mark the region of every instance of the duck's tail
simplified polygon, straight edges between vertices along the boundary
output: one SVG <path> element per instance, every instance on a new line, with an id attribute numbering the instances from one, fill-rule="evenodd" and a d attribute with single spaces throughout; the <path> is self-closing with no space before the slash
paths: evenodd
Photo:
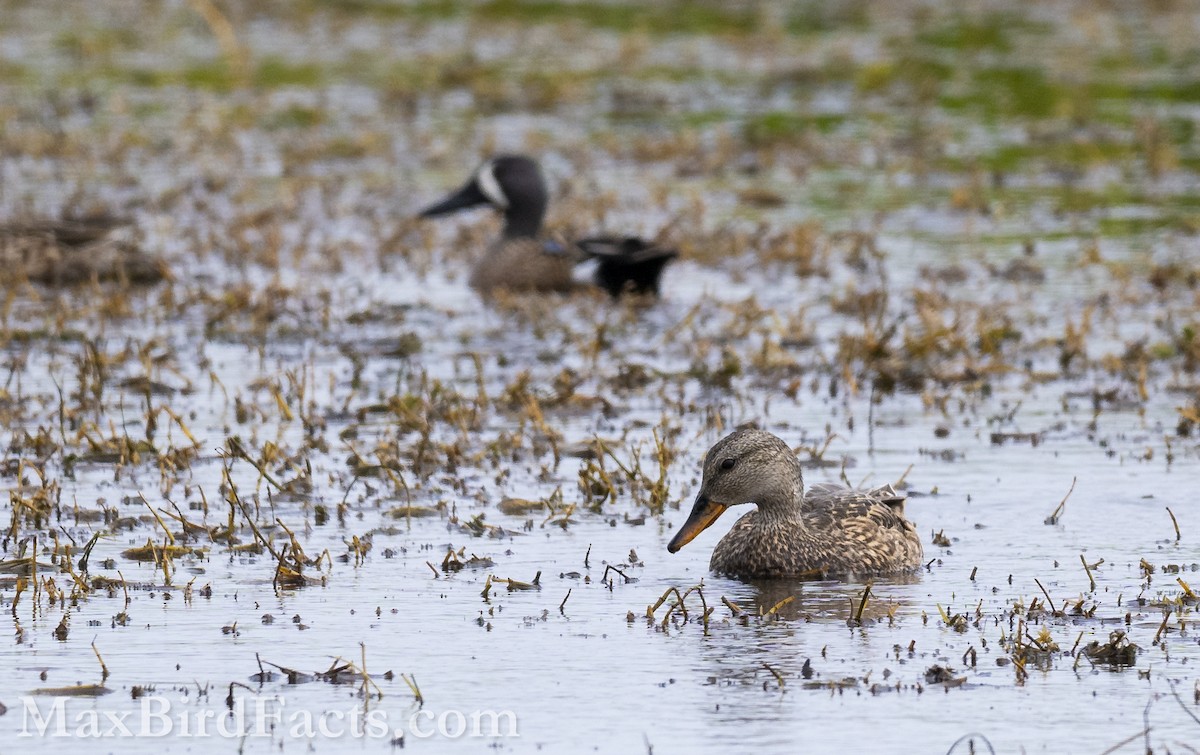
<path id="1" fill-rule="evenodd" d="M 615 297 L 623 293 L 649 294 L 658 295 L 662 271 L 668 262 L 678 256 L 677 250 L 633 237 L 596 236 L 576 241 L 577 246 L 588 256 L 596 258 L 599 264 L 595 276 L 596 283 Z"/>
<path id="2" fill-rule="evenodd" d="M 877 498 L 880 502 L 886 505 L 899 516 L 904 517 L 905 503 L 907 499 L 907 494 L 897 491 L 891 483 L 872 490 L 869 494 Z"/>

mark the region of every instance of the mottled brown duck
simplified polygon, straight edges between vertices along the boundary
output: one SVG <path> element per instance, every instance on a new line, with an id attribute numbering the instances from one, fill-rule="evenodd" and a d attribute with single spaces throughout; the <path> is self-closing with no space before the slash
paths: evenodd
<path id="1" fill-rule="evenodd" d="M 903 516 L 903 497 L 891 485 L 867 491 L 825 483 L 805 490 L 800 464 L 791 448 L 774 434 L 756 429 L 744 429 L 724 437 L 709 450 L 704 463 L 702 485 L 689 517 L 667 546 L 673 554 L 715 522 L 728 507 L 748 503 L 757 503 L 757 509 L 744 514 L 715 547 L 709 566 L 714 573 L 741 578 L 860 576 L 892 574 L 914 570 L 922 564 L 922 546 L 914 525 Z"/>
<path id="2" fill-rule="evenodd" d="M 631 236 L 594 236 L 566 244 L 542 237 L 542 225 L 548 202 L 546 183 L 536 162 L 529 157 L 518 155 L 502 155 L 489 160 L 479 167 L 465 185 L 420 213 L 420 217 L 438 217 L 476 206 L 487 205 L 504 214 L 504 226 L 501 238 L 490 245 L 473 269 L 469 281 L 472 287 L 485 293 L 500 289 L 516 291 L 569 291 L 579 286 L 574 275 L 575 265 L 590 259 L 598 261 L 593 282 L 614 296 L 624 293 L 657 294 L 662 270 L 677 254 L 676 250 Z"/>
<path id="3" fill-rule="evenodd" d="M 142 285 L 158 282 L 165 277 L 165 267 L 161 261 L 147 254 L 134 242 L 132 229 L 128 223 L 107 216 L 76 220 L 0 224 L 0 282 L 7 284 L 29 281 L 54 286 L 74 285 L 94 281 L 119 281 Z"/>

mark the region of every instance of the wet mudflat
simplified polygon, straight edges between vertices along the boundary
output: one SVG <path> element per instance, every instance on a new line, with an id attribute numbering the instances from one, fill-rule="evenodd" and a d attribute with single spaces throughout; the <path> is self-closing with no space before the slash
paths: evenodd
<path id="1" fill-rule="evenodd" d="M 956 12 L 906 6 L 662 10 L 548 3 L 264 5 L 249 12 L 201 2 L 157 8 L 93 3 L 69 19 L 35 4 L 7 3 L 0 15 L 0 218 L 117 216 L 171 274 L 160 284 L 50 287 L 7 270 L 2 327 L 5 509 L 0 604 L 11 642 L 0 645 L 0 742 L 21 746 L 31 698 L 45 715 L 63 697 L 67 736 L 36 739 L 45 751 L 76 751 L 90 711 L 159 733 L 168 724 L 143 714 L 168 702 L 172 737 L 106 738 L 109 750 L 283 750 L 576 751 L 943 751 L 975 731 L 1001 752 L 1187 752 L 1200 737 L 1195 613 L 1200 524 L 1193 507 L 1200 419 L 1195 7 L 1183 2 L 1134 11 L 1058 2 L 1020 12 L 986 3 Z M 908 579 L 753 584 L 709 576 L 707 558 L 733 514 L 673 557 L 664 548 L 695 496 L 703 452 L 726 431 L 752 421 L 796 445 L 810 482 L 903 483 L 930 563 Z M 538 155 L 553 187 L 549 227 L 565 235 L 615 229 L 659 237 L 681 249 L 657 302 L 610 301 L 601 295 L 479 298 L 465 286 L 471 262 L 499 228 L 485 213 L 433 225 L 410 217 L 498 149 Z M 385 717 L 387 732 L 335 736 L 369 713 Z"/>

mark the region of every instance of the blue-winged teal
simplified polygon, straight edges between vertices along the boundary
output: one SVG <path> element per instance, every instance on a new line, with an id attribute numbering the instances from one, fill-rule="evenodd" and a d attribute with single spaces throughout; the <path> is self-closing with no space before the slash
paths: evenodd
<path id="1" fill-rule="evenodd" d="M 537 163 L 527 156 L 502 155 L 485 162 L 462 187 L 420 213 L 420 217 L 435 217 L 486 204 L 503 213 L 505 222 L 502 237 L 492 244 L 475 266 L 469 281 L 472 287 L 485 292 L 496 289 L 544 291 L 567 291 L 576 286 L 572 273 L 575 265 L 590 258 L 598 260 L 594 282 L 614 296 L 624 292 L 657 294 L 663 267 L 678 254 L 674 250 L 633 237 L 592 237 L 576 241 L 573 248 L 539 236 L 548 200 L 547 187 Z"/>
<path id="2" fill-rule="evenodd" d="M 816 485 L 805 492 L 800 464 L 787 444 L 767 431 L 739 430 L 717 442 L 706 455 L 701 488 L 689 517 L 667 546 L 673 554 L 713 523 L 730 506 L 754 502 L 758 509 L 744 515 L 715 547 L 709 567 L 718 574 L 744 578 L 807 577 L 838 575 L 875 575 L 915 570 L 922 562 L 922 547 L 914 525 L 903 516 L 904 497 L 889 486 L 871 490 L 859 490 L 837 485 Z"/>
<path id="3" fill-rule="evenodd" d="M 50 285 L 72 285 L 97 280 L 117 280 L 137 284 L 149 284 L 162 280 L 165 274 L 165 264 L 145 253 L 132 241 L 132 234 L 127 222 L 108 217 L 94 217 L 87 219 L 0 225 L 0 281 L 10 282 L 27 280 Z"/>

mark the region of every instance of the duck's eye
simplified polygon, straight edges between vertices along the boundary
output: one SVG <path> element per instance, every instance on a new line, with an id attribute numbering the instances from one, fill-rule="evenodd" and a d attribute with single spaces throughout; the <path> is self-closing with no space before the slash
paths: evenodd
<path id="1" fill-rule="evenodd" d="M 732 458 L 726 458 L 720 463 L 720 468 L 725 471 L 731 470 L 736 465 L 736 459 Z"/>

